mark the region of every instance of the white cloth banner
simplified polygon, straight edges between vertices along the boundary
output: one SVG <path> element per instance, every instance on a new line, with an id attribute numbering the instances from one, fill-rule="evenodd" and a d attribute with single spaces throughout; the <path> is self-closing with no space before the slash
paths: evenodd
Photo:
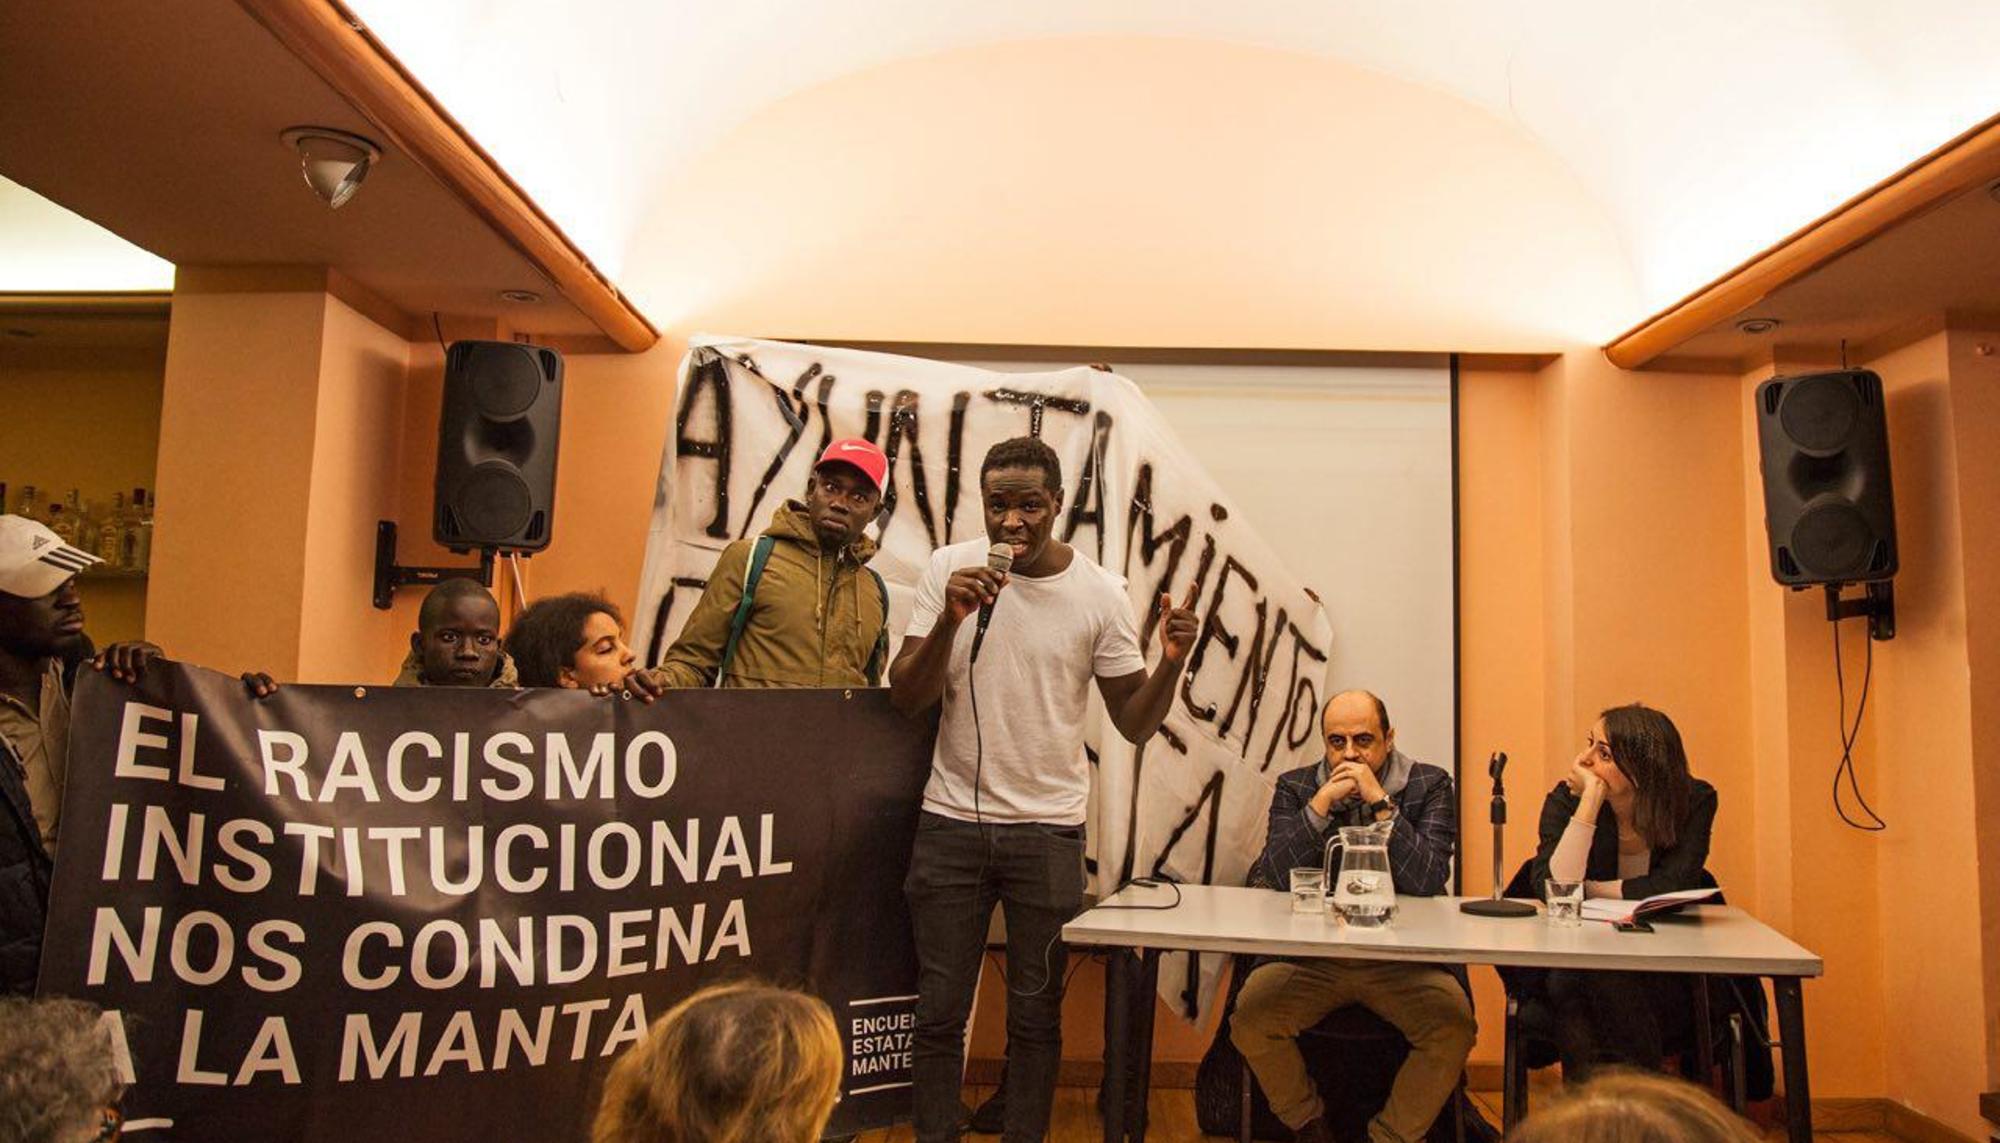
<path id="1" fill-rule="evenodd" d="M 1062 457 L 1065 497 L 1055 534 L 1125 580 L 1149 662 L 1157 664 L 1156 604 L 1162 592 L 1180 602 L 1193 584 L 1201 629 L 1162 732 L 1137 749 L 1120 737 L 1094 697 L 1086 747 L 1096 769 L 1089 815 L 1088 867 L 1095 892 L 1106 895 L 1132 877 L 1164 875 L 1183 882 L 1242 884 L 1261 849 L 1275 776 L 1320 757 L 1317 717 L 1332 635 L 1324 609 L 1241 518 L 1132 382 L 1116 374 L 1084 367 L 1037 374 L 1004 373 L 895 355 L 758 340 L 697 337 L 682 364 L 677 417 L 661 464 L 634 634 L 649 663 L 657 663 L 686 618 L 724 545 L 760 533 L 784 498 L 801 496 L 816 456 L 835 437 L 861 436 L 881 444 L 891 464 L 873 567 L 890 587 L 892 640 L 900 644 L 918 580 L 934 548 L 984 533 L 977 472 L 988 447 L 1012 436 L 1038 434 Z M 1200 969 L 1177 956 L 1162 961 L 1161 993 L 1177 1011 L 1196 1019 L 1211 1001 L 1220 958 Z"/>

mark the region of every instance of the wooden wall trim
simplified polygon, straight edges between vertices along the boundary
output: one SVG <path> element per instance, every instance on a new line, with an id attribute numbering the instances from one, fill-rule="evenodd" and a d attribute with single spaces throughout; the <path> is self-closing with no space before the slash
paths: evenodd
<path id="1" fill-rule="evenodd" d="M 239 5 L 386 136 L 385 140 L 437 180 L 514 247 L 620 348 L 635 353 L 658 341 L 658 332 L 364 25 L 337 0 L 238 0 Z"/>
<path id="2" fill-rule="evenodd" d="M 165 291 L 77 292 L 56 293 L 0 291 L 0 315 L 25 316 L 156 317 L 165 319 L 170 311 L 172 293 Z"/>
<path id="3" fill-rule="evenodd" d="M 1560 353 L 1460 353 L 1459 358 L 1462 372 L 1478 371 L 1483 372 L 1538 372 L 1560 358 Z"/>
<path id="4" fill-rule="evenodd" d="M 1963 193 L 2000 179 L 2000 115 L 1976 126 L 1733 269 L 1720 278 L 1613 339 L 1603 350 L 1612 363 L 1623 369 L 1637 369 L 1888 230 L 1940 206 Z"/>

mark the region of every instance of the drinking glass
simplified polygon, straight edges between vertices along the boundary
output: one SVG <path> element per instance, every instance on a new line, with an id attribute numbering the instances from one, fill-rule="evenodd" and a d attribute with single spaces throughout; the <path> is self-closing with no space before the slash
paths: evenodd
<path id="1" fill-rule="evenodd" d="M 1582 922 L 1581 906 L 1584 886 L 1581 880 L 1565 880 L 1552 878 L 1545 881 L 1545 897 L 1547 904 L 1547 917 L 1551 923 L 1564 926 L 1579 926 Z"/>
<path id="2" fill-rule="evenodd" d="M 1293 914 L 1319 914 L 1325 911 L 1324 870 L 1316 867 L 1301 867 L 1290 870 L 1290 888 Z"/>

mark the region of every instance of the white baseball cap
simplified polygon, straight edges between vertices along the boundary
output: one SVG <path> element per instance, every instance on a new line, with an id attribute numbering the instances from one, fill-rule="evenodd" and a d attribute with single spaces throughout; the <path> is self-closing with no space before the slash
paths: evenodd
<path id="1" fill-rule="evenodd" d="M 100 558 L 67 544 L 53 531 L 39 522 L 17 515 L 0 515 L 0 592 L 23 598 L 34 599 L 49 595 L 86 567 L 103 562 Z"/>

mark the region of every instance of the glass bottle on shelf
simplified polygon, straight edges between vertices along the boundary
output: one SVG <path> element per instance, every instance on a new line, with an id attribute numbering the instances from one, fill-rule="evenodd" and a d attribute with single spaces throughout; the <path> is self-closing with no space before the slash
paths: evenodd
<path id="1" fill-rule="evenodd" d="M 101 518 L 95 500 L 78 500 L 71 509 L 75 512 L 77 535 L 75 544 L 80 550 L 95 554 L 101 527 Z"/>
<path id="2" fill-rule="evenodd" d="M 126 566 L 142 572 L 150 567 L 150 548 L 153 533 L 156 499 L 149 499 L 144 488 L 134 489 L 133 523 L 129 532 L 131 554 Z"/>
<path id="3" fill-rule="evenodd" d="M 10 512 L 8 496 L 8 486 L 4 481 L 0 481 L 0 514 L 6 514 Z"/>
<path id="4" fill-rule="evenodd" d="M 41 508 L 38 490 L 35 485 L 29 484 L 22 487 L 21 497 L 18 508 L 18 514 L 30 520 L 39 520 L 41 515 Z"/>
<path id="5" fill-rule="evenodd" d="M 63 503 L 56 502 L 49 505 L 47 525 L 64 543 L 74 547 L 77 537 L 77 527 L 75 518 L 67 513 Z"/>
<path id="6" fill-rule="evenodd" d="M 111 506 L 98 522 L 98 528 L 93 550 L 105 563 L 108 568 L 117 569 L 125 567 L 124 556 L 124 535 L 127 525 L 124 493 L 114 492 Z"/>
<path id="7" fill-rule="evenodd" d="M 138 534 L 141 521 L 145 513 L 146 491 L 142 488 L 134 488 L 125 509 L 120 528 L 120 566 L 133 570 L 142 570 L 138 556 Z"/>

